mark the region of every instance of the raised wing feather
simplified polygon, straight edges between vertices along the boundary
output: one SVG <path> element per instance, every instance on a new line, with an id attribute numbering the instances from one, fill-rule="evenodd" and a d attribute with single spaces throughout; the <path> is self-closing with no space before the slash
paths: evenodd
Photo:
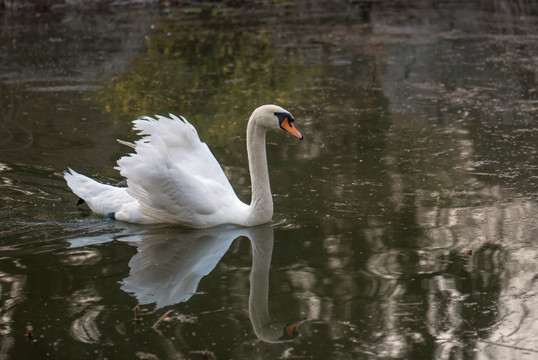
<path id="1" fill-rule="evenodd" d="M 118 168 L 123 176 L 128 179 L 128 193 L 139 201 L 141 213 L 158 221 L 178 223 L 193 227 L 201 227 L 212 226 L 211 222 L 213 218 L 221 218 L 231 207 L 244 205 L 237 197 L 219 164 L 205 143 L 201 142 L 194 127 L 183 118 L 170 115 L 170 118 L 159 116 L 155 119 L 146 117 L 134 121 L 134 127 L 143 137 L 134 143 L 136 153 L 121 158 L 118 162 Z"/>

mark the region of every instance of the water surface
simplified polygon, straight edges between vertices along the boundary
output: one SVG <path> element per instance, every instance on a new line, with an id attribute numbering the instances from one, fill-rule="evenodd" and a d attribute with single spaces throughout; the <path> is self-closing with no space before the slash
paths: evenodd
<path id="1" fill-rule="evenodd" d="M 200 359 L 213 355 L 218 359 L 375 359 L 379 358 L 414 359 L 531 359 L 537 357 L 537 220 L 538 18 L 524 8 L 499 11 L 460 4 L 437 7 L 411 6 L 406 8 L 334 2 L 319 5 L 299 2 L 292 6 L 272 5 L 265 8 L 204 10 L 196 9 L 117 9 L 106 12 L 52 12 L 40 14 L 3 14 L 0 55 L 0 358 L 93 359 Z M 141 226 L 105 222 L 76 201 L 61 177 L 67 166 L 107 183 L 119 180 L 114 162 L 129 151 L 115 140 L 135 140 L 130 121 L 142 115 L 176 113 L 188 117 L 219 160 L 240 198 L 249 202 L 250 194 L 244 135 L 248 115 L 258 105 L 275 102 L 292 112 L 305 139 L 301 142 L 283 133 L 268 134 L 268 153 L 275 206 L 274 223 L 257 229 L 220 228 L 206 231 L 189 231 L 168 226 Z M 285 337 L 284 325 L 307 321 Z M 135 306 L 139 305 L 141 321 L 135 321 Z"/>

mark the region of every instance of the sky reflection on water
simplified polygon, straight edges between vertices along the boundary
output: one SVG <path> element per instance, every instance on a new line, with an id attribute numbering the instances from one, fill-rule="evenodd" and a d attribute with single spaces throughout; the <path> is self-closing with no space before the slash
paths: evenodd
<path id="1" fill-rule="evenodd" d="M 433 9 L 421 7 L 393 8 L 381 5 L 365 8 L 355 3 L 303 3 L 265 10 L 262 23 L 238 11 L 208 18 L 176 12 L 119 10 L 108 13 L 49 13 L 39 18 L 5 16 L 0 59 L 0 307 L 0 358 L 67 358 L 75 352 L 82 358 L 142 358 L 152 353 L 158 358 L 199 358 L 206 348 L 220 359 L 272 359 L 291 355 L 299 358 L 532 359 L 537 353 L 536 239 L 538 159 L 536 155 L 538 24 L 536 16 L 485 11 L 461 4 Z M 250 194 L 244 135 L 247 116 L 256 105 L 276 101 L 292 112 L 306 140 L 298 144 L 283 136 L 269 135 L 268 153 L 275 208 L 274 227 L 187 233 L 171 227 L 141 227 L 104 223 L 82 206 L 79 210 L 60 174 L 69 166 L 108 182 L 117 179 L 114 162 L 126 152 L 114 139 L 134 140 L 130 121 L 141 115 L 170 112 L 185 115 L 214 152 L 241 198 L 248 201 Z M 263 335 L 270 318 L 284 325 L 306 318 L 294 342 L 273 344 Z M 143 323 L 133 321 L 133 307 L 140 303 Z M 30 325 L 37 343 L 24 338 Z M 170 320 L 151 326 L 169 310 Z"/>

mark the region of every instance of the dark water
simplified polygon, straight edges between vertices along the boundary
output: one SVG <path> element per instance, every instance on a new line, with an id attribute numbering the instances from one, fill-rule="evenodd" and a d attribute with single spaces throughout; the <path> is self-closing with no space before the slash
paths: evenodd
<path id="1" fill-rule="evenodd" d="M 538 18 L 528 9 L 497 2 L 494 9 L 462 4 L 426 7 L 421 3 L 406 8 L 333 2 L 324 4 L 302 3 L 245 9 L 117 9 L 99 13 L 74 11 L 1 15 L 0 76 L 0 359 L 105 359 L 378 359 L 535 359 L 538 355 L 537 219 L 538 155 Z M 106 182 L 118 180 L 114 162 L 128 151 L 114 140 L 135 140 L 129 121 L 146 114 L 183 114 L 195 125 L 224 168 L 239 196 L 248 202 L 250 194 L 244 136 L 248 115 L 256 106 L 276 102 L 292 112 L 305 139 L 301 142 L 279 133 L 269 134 L 268 154 L 275 207 L 274 224 L 254 229 L 223 228 L 193 232 L 166 226 L 139 226 L 104 222 L 83 206 L 78 208 L 61 175 L 68 166 Z M 282 339 L 284 325 L 306 319 L 297 336 L 292 332 Z M 134 306 L 140 305 L 142 322 L 135 321 Z"/>

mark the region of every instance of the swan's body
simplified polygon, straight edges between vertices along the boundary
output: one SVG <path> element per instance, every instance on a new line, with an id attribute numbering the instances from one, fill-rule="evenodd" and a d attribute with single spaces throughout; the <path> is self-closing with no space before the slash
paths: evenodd
<path id="1" fill-rule="evenodd" d="M 293 117 L 287 110 L 275 105 L 264 105 L 254 110 L 249 120 L 247 128 L 247 148 L 252 188 L 252 199 L 250 205 L 245 204 L 238 198 L 219 164 L 205 143 L 201 142 L 194 127 L 184 119 L 172 115 L 168 118 L 159 116 L 155 119 L 146 116 L 134 121 L 134 127 L 143 137 L 132 145 L 136 153 L 120 158 L 117 169 L 127 180 L 127 187 L 119 187 L 100 183 L 70 169 L 64 176 L 71 190 L 88 204 L 95 213 L 107 216 L 111 215 L 118 220 L 135 223 L 174 223 L 193 228 L 207 228 L 222 224 L 235 224 L 243 226 L 254 226 L 269 222 L 273 213 L 273 204 L 267 165 L 265 138 L 267 130 L 281 128 L 302 139 L 302 135 L 293 127 Z"/>

